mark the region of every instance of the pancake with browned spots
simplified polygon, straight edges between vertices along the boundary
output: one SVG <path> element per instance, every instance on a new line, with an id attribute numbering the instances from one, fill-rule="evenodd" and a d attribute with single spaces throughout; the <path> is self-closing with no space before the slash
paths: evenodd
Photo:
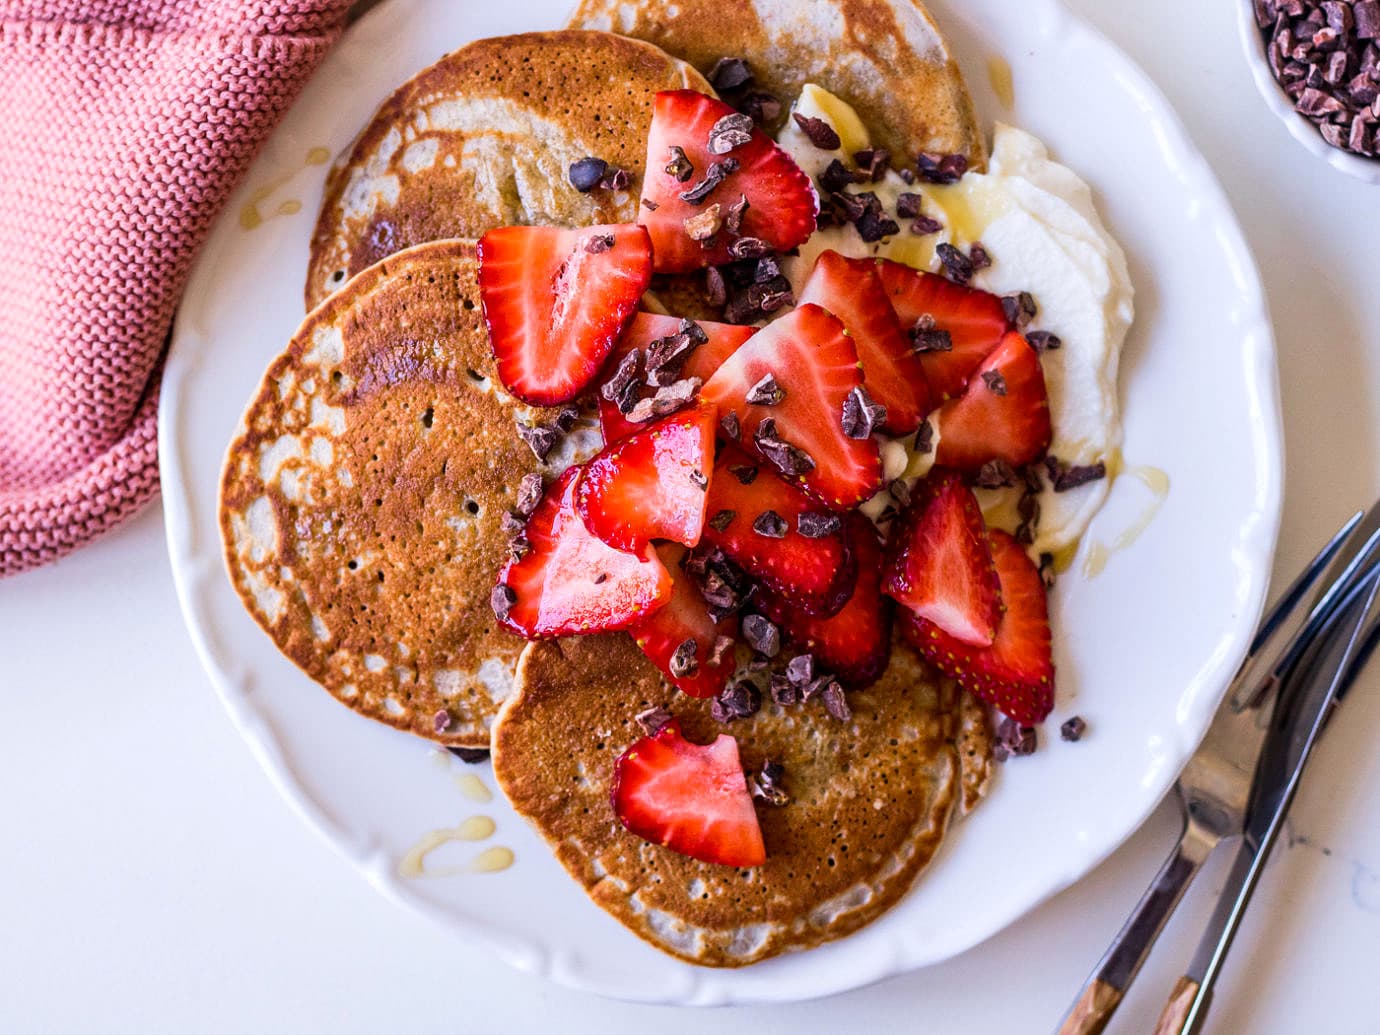
<path id="1" fill-rule="evenodd" d="M 519 662 L 516 693 L 505 703 L 493 732 L 495 777 L 515 808 L 537 826 L 565 867 L 598 904 L 644 940 L 681 959 L 708 966 L 735 967 L 843 937 L 878 917 L 904 895 L 933 856 L 967 786 L 975 788 L 987 778 L 979 747 L 987 712 L 961 706 L 959 692 L 898 641 L 889 670 L 874 687 L 849 694 L 853 717 L 843 724 L 828 715 L 819 700 L 783 709 L 768 701 L 756 716 L 724 726 L 710 718 L 710 703 L 672 691 L 627 636 L 619 634 L 533 643 Z M 769 758 L 785 764 L 784 787 L 794 800 L 784 807 L 758 806 L 768 859 L 763 866 L 745 870 L 703 863 L 642 840 L 622 828 L 609 801 L 614 759 L 643 734 L 634 716 L 654 704 L 673 712 L 689 739 L 702 744 L 725 732 L 736 736 L 745 769 L 754 773 Z"/>
<path id="2" fill-rule="evenodd" d="M 716 0 L 581 0 L 569 23 L 571 27 L 610 31 L 651 42 L 708 73 L 721 56 L 747 59 L 759 88 L 774 94 L 788 107 L 805 83 L 814 83 L 852 105 L 879 145 L 912 161 L 919 151 L 965 154 L 974 167 L 985 166 L 985 146 L 964 80 L 937 25 L 919 0 L 744 0 L 732 4 Z"/>
<path id="3" fill-rule="evenodd" d="M 353 275 L 385 256 L 417 243 L 448 238 L 476 238 L 495 226 L 517 224 L 585 225 L 635 222 L 654 94 L 658 91 L 688 87 L 712 93 L 706 81 L 691 67 L 647 43 L 608 34 L 567 30 L 478 40 L 445 57 L 404 84 L 383 105 L 331 171 L 312 241 L 305 296 L 309 309 Z M 569 165 L 591 155 L 632 174 L 625 187 L 578 192 L 568 180 Z"/>
<path id="4" fill-rule="evenodd" d="M 246 607 L 284 653 L 341 701 L 371 718 L 442 743 L 485 747 L 499 702 L 510 690 L 522 640 L 497 626 L 489 598 L 509 540 L 500 523 L 526 473 L 553 474 L 578 454 L 592 453 L 599 443 L 597 429 L 580 425 L 543 466 L 515 432 L 514 421 L 549 422 L 552 411 L 531 410 L 507 396 L 498 384 L 480 308 L 473 243 L 453 240 L 420 246 L 375 264 L 310 314 L 264 377 L 227 456 L 221 492 L 221 525 L 230 576 Z"/>

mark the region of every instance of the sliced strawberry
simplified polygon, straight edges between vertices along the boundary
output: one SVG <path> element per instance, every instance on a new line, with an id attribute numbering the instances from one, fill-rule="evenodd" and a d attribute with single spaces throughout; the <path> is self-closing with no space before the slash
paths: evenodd
<path id="1" fill-rule="evenodd" d="M 788 597 L 800 608 L 814 614 L 835 614 L 851 593 L 857 567 L 841 527 L 830 531 L 832 513 L 775 474 L 766 463 L 731 446 L 722 448 L 711 479 L 704 538 L 768 588 Z M 801 534 L 802 521 L 812 536 Z"/>
<path id="2" fill-rule="evenodd" d="M 702 382 L 708 380 L 726 358 L 755 333 L 756 327 L 704 321 L 695 324 L 708 340 L 692 348 L 678 372 L 679 377 L 698 377 Z M 646 357 L 646 351 L 653 343 L 676 337 L 681 332 L 682 318 L 644 312 L 637 312 L 614 348 L 604 368 L 605 376 L 611 375 L 627 355 L 635 349 L 643 349 L 643 362 Z M 604 443 L 610 443 L 642 429 L 644 425 L 627 420 L 616 403 L 605 398 L 599 395 L 599 416 Z"/>
<path id="3" fill-rule="evenodd" d="M 933 318 L 935 330 L 948 333 L 951 349 L 922 351 L 919 358 L 935 402 L 959 395 L 978 366 L 999 344 L 1008 324 L 1000 299 L 990 293 L 956 284 L 942 276 L 918 270 L 886 259 L 881 265 L 880 275 L 902 329 L 909 333 L 923 317 Z"/>
<path id="4" fill-rule="evenodd" d="M 863 369 L 863 383 L 874 400 L 886 408 L 885 431 L 898 436 L 913 433 L 929 410 L 929 389 L 921 363 L 891 306 L 875 260 L 866 258 L 850 259 L 831 249 L 820 254 L 799 298 L 799 303 L 817 303 L 840 319 L 853 340 Z"/>
<path id="5" fill-rule="evenodd" d="M 875 527 L 869 519 L 855 511 L 845 517 L 851 547 L 857 563 L 856 585 L 849 600 L 837 614 L 826 618 L 810 615 L 797 607 L 790 596 L 767 592 L 759 596 L 758 605 L 779 626 L 788 640 L 801 650 L 813 654 L 822 667 L 829 670 L 845 685 L 851 688 L 862 688 L 876 681 L 889 665 L 891 651 L 892 605 L 880 592 L 882 557 Z"/>
<path id="6" fill-rule="evenodd" d="M 732 639 L 734 623 L 729 617 L 715 623 L 693 578 L 683 570 L 686 548 L 673 544 L 657 547 L 658 558 L 672 576 L 674 587 L 668 603 L 628 629 L 639 647 L 674 686 L 692 697 L 709 698 L 721 694 L 736 666 L 733 649 L 716 651 L 716 642 L 722 637 Z"/>
<path id="7" fill-rule="evenodd" d="M 652 735 L 633 743 L 615 762 L 611 792 L 612 808 L 624 827 L 637 836 L 700 861 L 743 868 L 761 865 L 766 861 L 765 845 L 741 764 L 736 739 L 723 733 L 708 745 L 697 745 L 684 740 L 678 721 L 673 718 Z"/>
<path id="8" fill-rule="evenodd" d="M 871 497 L 880 488 L 882 471 L 878 443 L 870 434 L 858 439 L 846 437 L 843 426 L 844 402 L 862 383 L 856 350 L 841 321 L 817 305 L 805 304 L 767 325 L 732 354 L 702 388 L 702 398 L 718 406 L 721 417 L 733 413 L 741 429 L 740 442 L 770 462 L 821 502 L 834 509 L 846 510 Z M 767 378 L 773 378 L 782 396 L 775 404 L 749 403 L 748 398 Z M 780 444 L 773 450 L 764 440 L 772 427 Z"/>
<path id="9" fill-rule="evenodd" d="M 478 243 L 480 298 L 500 379 L 514 396 L 533 405 L 553 405 L 572 399 L 594 378 L 637 306 L 651 279 L 651 245 L 645 229 L 636 225 L 611 225 L 572 229 L 544 226 L 506 226 L 487 232 Z"/>
<path id="10" fill-rule="evenodd" d="M 1000 459 L 1019 467 L 1045 454 L 1052 437 L 1049 403 L 1039 356 L 1022 335 L 1014 331 L 1005 336 L 997 350 L 978 367 L 963 396 L 944 404 L 938 412 L 939 442 L 936 451 L 936 464 L 974 471 L 988 461 Z"/>
<path id="11" fill-rule="evenodd" d="M 523 534 L 529 545 L 522 558 L 509 561 L 500 572 L 492 601 L 502 625 L 530 639 L 624 629 L 666 603 L 672 594 L 672 579 L 649 546 L 639 555 L 613 549 L 588 531 L 575 507 L 574 490 L 582 469 L 572 466 L 555 481 L 528 520 Z"/>
<path id="12" fill-rule="evenodd" d="M 883 590 L 893 599 L 961 641 L 980 646 L 992 644 L 1000 619 L 1000 588 L 981 509 L 971 489 L 952 471 L 934 471 L 893 525 L 887 547 Z"/>
<path id="13" fill-rule="evenodd" d="M 722 118 L 744 119 L 724 102 L 691 90 L 659 92 L 655 100 L 638 220 L 651 234 L 656 272 L 683 272 L 731 261 L 730 244 L 741 238 L 757 238 L 777 252 L 787 252 L 803 243 L 815 229 L 819 201 L 808 176 L 761 130 L 752 126 L 749 139 L 719 155 L 710 152 L 711 132 Z M 723 177 L 699 202 L 688 202 L 681 196 L 701 186 L 711 175 Z M 747 204 L 735 233 L 722 224 L 745 197 Z M 702 241 L 691 237 L 696 216 L 711 222 Z M 724 147 L 735 142 L 727 136 L 715 135 Z"/>
<path id="14" fill-rule="evenodd" d="M 993 557 L 1000 582 L 1004 611 L 994 643 L 986 647 L 976 647 L 954 639 L 932 622 L 904 611 L 902 615 L 902 629 L 908 640 L 936 667 L 955 678 L 964 688 L 992 704 L 1019 723 L 1029 725 L 1043 721 L 1052 709 L 1054 698 L 1054 672 L 1045 586 L 1038 570 L 1016 539 L 1001 530 L 990 532 Z"/>
<path id="15" fill-rule="evenodd" d="M 698 544 L 705 517 L 708 482 L 713 462 L 716 408 L 701 404 L 674 414 L 608 446 L 585 465 L 575 493 L 576 505 L 587 529 L 616 549 L 640 552 L 654 539 L 668 539 L 690 546 Z"/>

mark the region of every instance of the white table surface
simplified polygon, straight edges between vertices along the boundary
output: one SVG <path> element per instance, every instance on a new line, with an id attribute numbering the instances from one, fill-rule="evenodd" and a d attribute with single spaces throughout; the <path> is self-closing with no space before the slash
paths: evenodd
<path id="1" fill-rule="evenodd" d="M 946 964 L 823 1002 L 712 1013 L 625 1005 L 567 991 L 517 973 L 382 900 L 280 801 L 223 714 L 182 627 L 168 567 L 157 505 L 101 542 L 48 568 L 0 584 L 0 1032 L 296 1032 L 621 1031 L 698 1032 L 708 1024 L 761 1033 L 866 1030 L 1044 1032 L 1050 1030 L 1174 840 L 1176 818 L 1166 805 L 1098 871 L 992 940 Z M 1174 102 L 1228 189 L 1262 268 L 1278 333 L 1289 476 L 1276 576 L 1292 574 L 1342 517 L 1380 492 L 1380 189 L 1347 180 L 1298 147 L 1258 99 L 1236 41 L 1232 0 L 1069 0 L 1144 65 Z M 1322 745 L 1293 812 L 1290 843 L 1277 851 L 1220 984 L 1209 1030 L 1221 1032 L 1376 1032 L 1380 1023 L 1380 760 L 1379 666 L 1361 682 Z M 1113 1032 L 1148 1032 L 1163 996 L 1187 960 L 1224 869 L 1221 858 L 1200 878 L 1112 1027 Z"/>

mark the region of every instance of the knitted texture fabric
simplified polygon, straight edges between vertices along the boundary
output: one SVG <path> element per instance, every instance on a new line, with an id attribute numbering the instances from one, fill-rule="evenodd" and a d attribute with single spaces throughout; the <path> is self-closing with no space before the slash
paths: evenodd
<path id="1" fill-rule="evenodd" d="M 156 421 L 159 372 L 176 302 L 213 219 L 266 136 L 339 34 L 351 0 L 0 0 L 0 577 L 53 560 L 130 516 L 158 491 Z"/>

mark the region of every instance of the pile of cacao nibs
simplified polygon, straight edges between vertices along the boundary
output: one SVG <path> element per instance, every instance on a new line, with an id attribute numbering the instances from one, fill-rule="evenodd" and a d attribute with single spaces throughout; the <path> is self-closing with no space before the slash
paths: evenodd
<path id="1" fill-rule="evenodd" d="M 1264 35 L 1269 63 L 1273 73 L 1298 112 L 1313 122 L 1329 145 L 1368 158 L 1380 158 L 1380 0 L 1253 0 L 1256 21 Z"/>

